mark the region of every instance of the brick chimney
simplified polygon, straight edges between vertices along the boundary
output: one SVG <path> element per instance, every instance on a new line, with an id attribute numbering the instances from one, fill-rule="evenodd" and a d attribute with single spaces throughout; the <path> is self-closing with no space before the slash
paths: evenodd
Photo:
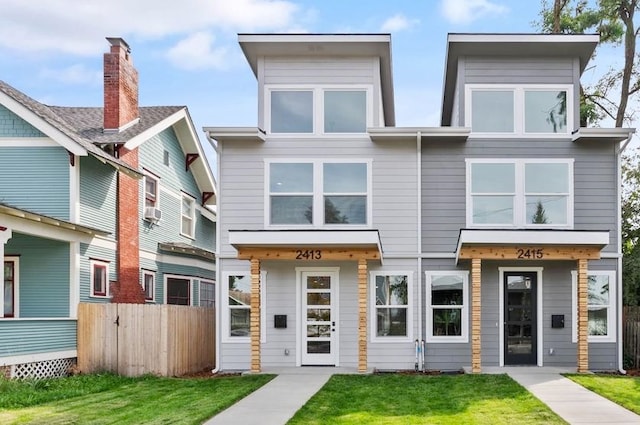
<path id="1" fill-rule="evenodd" d="M 111 283 L 112 303 L 145 303 L 145 297 L 140 282 L 139 239 L 140 210 L 139 203 L 139 180 L 118 171 L 117 182 L 117 212 L 116 221 L 117 253 L 116 257 L 117 269 L 117 281 Z M 104 131 L 116 132 L 138 122 L 138 74 L 133 65 L 128 44 L 122 38 L 107 38 L 111 45 L 110 52 L 104 54 Z M 138 149 L 128 150 L 122 144 L 117 151 L 119 159 L 137 169 L 139 164 Z M 123 144 L 127 141 L 122 139 Z"/>
<path id="2" fill-rule="evenodd" d="M 110 52 L 104 54 L 104 102 L 103 125 L 104 130 L 113 132 L 125 128 L 139 118 L 138 103 L 138 73 L 133 64 L 130 47 L 122 38 L 106 38 L 111 45 Z"/>

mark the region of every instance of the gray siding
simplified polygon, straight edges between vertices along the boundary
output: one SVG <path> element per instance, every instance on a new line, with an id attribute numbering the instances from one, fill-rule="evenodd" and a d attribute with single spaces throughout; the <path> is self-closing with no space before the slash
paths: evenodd
<path id="1" fill-rule="evenodd" d="M 107 164 L 103 164 L 92 156 L 80 157 L 80 220 L 81 224 L 107 231 L 111 233 L 108 238 L 115 239 L 116 235 L 116 211 L 117 189 L 117 171 L 111 166 Z"/>
<path id="2" fill-rule="evenodd" d="M 286 85 L 305 84 L 374 84 L 376 76 L 375 62 L 373 58 L 318 58 L 314 57 L 282 58 L 269 57 L 264 60 L 264 84 L 282 84 Z"/>
<path id="3" fill-rule="evenodd" d="M 65 220 L 69 220 L 70 212 L 70 195 L 69 180 L 70 172 L 69 157 L 67 151 L 61 147 L 0 147 L 0 202 L 6 203 L 19 208 Z"/>
<path id="4" fill-rule="evenodd" d="M 45 135 L 23 119 L 19 117 L 2 105 L 0 105 L 0 137 L 18 137 L 22 138 L 27 137 L 45 137 Z"/>
<path id="5" fill-rule="evenodd" d="M 466 227 L 466 201 L 465 158 L 574 158 L 574 230 L 609 230 L 611 244 L 604 248 L 604 252 L 617 252 L 617 210 L 616 206 L 617 180 L 616 174 L 617 166 L 613 144 L 583 143 L 560 139 L 548 140 L 539 139 L 513 140 L 469 139 L 466 143 L 454 144 L 442 142 L 427 143 L 423 145 L 422 158 L 423 174 L 422 178 L 423 250 L 427 252 L 455 252 L 459 229 Z"/>

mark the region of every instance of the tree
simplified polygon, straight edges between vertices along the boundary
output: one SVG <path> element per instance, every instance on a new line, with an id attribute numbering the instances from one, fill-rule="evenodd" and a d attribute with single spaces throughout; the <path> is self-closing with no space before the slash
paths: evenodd
<path id="1" fill-rule="evenodd" d="M 548 223 L 548 219 L 546 215 L 546 213 L 541 201 L 539 199 L 536 206 L 536 210 L 532 218 L 532 223 L 535 224 L 546 224 Z"/>
<path id="2" fill-rule="evenodd" d="M 640 305 L 640 247 L 638 243 L 640 239 L 640 171 L 638 168 L 639 155 L 635 154 L 636 155 L 623 157 L 622 171 L 622 175 L 624 183 L 622 190 L 622 219 L 621 224 L 622 242 L 623 264 L 623 278 L 624 286 L 623 291 L 624 305 Z"/>

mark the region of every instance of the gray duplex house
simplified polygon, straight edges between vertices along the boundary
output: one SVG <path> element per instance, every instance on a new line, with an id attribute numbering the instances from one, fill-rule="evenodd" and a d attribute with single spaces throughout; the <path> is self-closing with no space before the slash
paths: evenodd
<path id="1" fill-rule="evenodd" d="M 372 370 L 421 368 L 481 372 L 483 367 L 517 365 L 573 367 L 580 371 L 622 368 L 621 327 L 620 157 L 633 129 L 581 127 L 579 112 L 580 78 L 598 42 L 598 35 L 449 34 L 446 58 L 440 127 L 395 127 L 390 34 L 240 34 L 239 44 L 258 82 L 258 126 L 204 128 L 218 155 L 218 345 L 218 370 L 249 370 L 316 365 Z"/>

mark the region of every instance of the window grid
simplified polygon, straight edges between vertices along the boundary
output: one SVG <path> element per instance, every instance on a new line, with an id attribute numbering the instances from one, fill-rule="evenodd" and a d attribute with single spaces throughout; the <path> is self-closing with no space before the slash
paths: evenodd
<path id="1" fill-rule="evenodd" d="M 195 208 L 195 199 L 185 194 L 182 195 L 181 212 L 181 234 L 190 238 L 194 238 Z"/>
<path id="2" fill-rule="evenodd" d="M 372 341 L 383 342 L 389 342 L 401 340 L 412 340 L 412 307 L 411 303 L 412 287 L 411 272 L 371 272 L 370 279 L 371 303 L 375 314 L 371 315 Z"/>
<path id="3" fill-rule="evenodd" d="M 91 296 L 98 297 L 106 297 L 108 294 L 108 267 L 109 263 L 100 261 L 92 260 L 91 263 Z"/>
<path id="4" fill-rule="evenodd" d="M 468 342 L 469 300 L 469 292 L 468 271 L 425 271 L 426 281 L 426 336 L 427 342 L 438 343 L 464 343 Z M 445 282 L 453 283 L 461 287 L 461 295 L 455 299 L 451 298 L 446 302 L 438 302 L 433 295 L 434 287 L 440 287 Z M 435 285 L 436 281 L 444 280 L 444 282 L 439 282 Z M 438 332 L 433 331 L 437 328 Z"/>

